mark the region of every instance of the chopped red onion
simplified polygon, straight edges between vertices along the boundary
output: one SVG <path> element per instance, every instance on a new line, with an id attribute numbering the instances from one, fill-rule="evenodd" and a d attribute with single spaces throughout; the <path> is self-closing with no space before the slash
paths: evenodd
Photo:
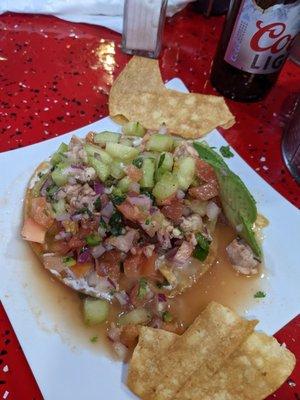
<path id="1" fill-rule="evenodd" d="M 148 196 L 142 195 L 134 197 L 129 197 L 127 198 L 130 204 L 134 205 L 135 206 L 145 207 L 146 209 L 150 210 L 152 203 L 152 201 Z"/>
<path id="2" fill-rule="evenodd" d="M 119 302 L 121 306 L 123 306 L 127 305 L 130 301 L 129 297 L 125 291 L 123 290 L 120 292 L 116 292 L 114 296 L 115 296 L 115 297 Z"/>
<path id="3" fill-rule="evenodd" d="M 110 218 L 113 213 L 114 209 L 112 202 L 109 202 L 101 211 L 101 215 L 105 217 Z"/>
<path id="4" fill-rule="evenodd" d="M 167 300 L 166 296 L 164 296 L 166 295 L 162 293 L 158 293 L 157 296 L 159 302 L 166 302 Z"/>
<path id="5" fill-rule="evenodd" d="M 77 262 L 80 263 L 85 263 L 90 261 L 91 259 L 91 254 L 89 249 L 87 247 L 85 250 L 78 255 Z"/>
<path id="6" fill-rule="evenodd" d="M 113 289 L 116 289 L 116 285 L 114 281 L 110 278 L 108 276 L 107 280 L 111 285 L 111 286 L 115 288 Z"/>
<path id="7" fill-rule="evenodd" d="M 91 253 L 94 258 L 98 258 L 106 251 L 105 247 L 101 244 L 92 248 Z"/>
<path id="8" fill-rule="evenodd" d="M 44 183 L 41 188 L 40 193 L 43 197 L 46 197 L 47 193 L 47 189 L 52 183 L 52 178 L 48 177 Z"/>
<path id="9" fill-rule="evenodd" d="M 70 220 L 71 216 L 69 213 L 65 213 L 65 214 L 56 215 L 55 218 L 57 221 L 61 221 Z"/>
<path id="10" fill-rule="evenodd" d="M 158 133 L 164 135 L 168 133 L 167 127 L 166 124 L 163 123 L 162 126 L 161 124 L 158 130 Z"/>
<path id="11" fill-rule="evenodd" d="M 184 191 L 183 191 L 179 189 L 176 194 L 177 199 L 182 199 L 186 196 L 185 195 Z"/>
<path id="12" fill-rule="evenodd" d="M 132 182 L 131 184 L 130 182 L 129 189 L 129 190 L 134 192 L 139 193 L 140 191 L 140 185 L 136 182 Z"/>
<path id="13" fill-rule="evenodd" d="M 120 342 L 116 342 L 112 344 L 115 352 L 120 360 L 124 361 L 127 357 L 128 353 L 128 348 L 121 343 Z"/>
<path id="14" fill-rule="evenodd" d="M 102 183 L 95 181 L 93 186 L 94 188 L 95 193 L 98 195 L 102 195 L 104 192 L 105 187 Z"/>
<path id="15" fill-rule="evenodd" d="M 72 215 L 71 218 L 73 221 L 79 221 L 83 219 L 83 214 L 79 213 L 76 213 Z"/>
<path id="16" fill-rule="evenodd" d="M 71 237 L 72 235 L 71 233 L 63 231 L 59 232 L 59 233 L 55 235 L 55 240 L 67 239 Z"/>
<path id="17" fill-rule="evenodd" d="M 84 170 L 84 167 L 80 165 L 71 164 L 71 168 L 73 169 L 77 169 Z"/>
<path id="18" fill-rule="evenodd" d="M 114 325 L 116 324 L 112 324 L 109 330 L 108 331 L 107 335 L 110 341 L 111 340 L 112 342 L 116 342 L 120 340 L 120 337 L 121 329 L 116 326 Z"/>
<path id="19" fill-rule="evenodd" d="M 206 211 L 207 217 L 208 215 L 209 220 L 216 220 L 219 214 L 220 210 L 220 208 L 212 201 L 210 201 L 207 206 Z"/>

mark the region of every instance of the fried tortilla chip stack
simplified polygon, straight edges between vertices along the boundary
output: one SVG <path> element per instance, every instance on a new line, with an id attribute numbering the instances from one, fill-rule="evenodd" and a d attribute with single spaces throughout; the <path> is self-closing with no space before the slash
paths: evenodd
<path id="1" fill-rule="evenodd" d="M 153 60 L 135 56 L 128 63 L 114 83 L 111 89 L 109 99 L 109 110 L 110 116 L 120 123 L 128 121 L 139 121 L 145 128 L 150 129 L 158 130 L 162 124 L 166 124 L 170 133 L 181 136 L 187 139 L 193 139 L 198 138 L 209 132 L 219 126 L 226 128 L 231 127 L 235 121 L 234 117 L 228 108 L 223 97 L 193 93 L 181 93 L 177 91 L 168 89 L 164 86 L 157 60 Z"/>
<path id="2" fill-rule="evenodd" d="M 295 365 L 295 357 L 290 351 L 283 347 L 273 338 L 263 333 L 253 332 L 257 321 L 248 321 L 240 317 L 229 309 L 219 304 L 212 302 L 197 318 L 185 333 L 181 336 L 161 330 L 145 327 L 141 327 L 139 341 L 129 365 L 128 384 L 129 388 L 142 399 L 151 400 L 262 400 L 277 389 L 287 378 L 291 373 Z"/>

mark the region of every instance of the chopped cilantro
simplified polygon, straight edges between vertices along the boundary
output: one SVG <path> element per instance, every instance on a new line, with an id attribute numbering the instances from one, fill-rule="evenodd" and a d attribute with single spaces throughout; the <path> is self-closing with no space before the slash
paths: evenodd
<path id="1" fill-rule="evenodd" d="M 210 242 L 205 236 L 200 233 L 197 233 L 196 236 L 197 244 L 195 249 L 193 253 L 193 257 L 199 259 L 197 260 L 203 261 L 205 260 L 208 254 L 209 250 Z"/>
<path id="2" fill-rule="evenodd" d="M 234 155 L 231 151 L 229 146 L 221 146 L 220 149 L 220 153 L 221 153 L 223 157 L 228 158 L 234 157 Z"/>
<path id="3" fill-rule="evenodd" d="M 137 295 L 139 299 L 143 299 L 145 296 L 147 292 L 147 280 L 145 278 L 141 278 L 139 282 L 138 294 Z"/>
<path id="4" fill-rule="evenodd" d="M 38 174 L 38 178 L 41 179 L 44 175 L 44 173 L 40 172 Z"/>
<path id="5" fill-rule="evenodd" d="M 100 212 L 101 208 L 101 200 L 99 196 L 95 201 L 94 204 L 95 210 L 98 212 Z"/>
<path id="6" fill-rule="evenodd" d="M 158 164 L 158 168 L 160 168 L 162 165 L 165 159 L 166 155 L 164 152 L 160 157 L 159 160 Z"/>
<path id="7" fill-rule="evenodd" d="M 76 264 L 76 260 L 72 257 L 63 257 L 62 262 L 63 260 L 64 265 L 68 266 L 66 267 L 71 267 L 75 265 Z"/>
<path id="8" fill-rule="evenodd" d="M 92 343 L 96 343 L 98 340 L 98 336 L 94 336 L 90 338 L 90 342 Z"/>
<path id="9" fill-rule="evenodd" d="M 112 215 L 109 221 L 110 229 L 110 231 L 113 236 L 117 236 L 122 234 L 123 224 L 122 214 L 117 211 L 115 211 Z"/>
<path id="10" fill-rule="evenodd" d="M 168 281 L 166 279 L 162 282 L 157 282 L 156 285 L 158 288 L 162 288 L 170 285 Z"/>
<path id="11" fill-rule="evenodd" d="M 258 291 L 254 294 L 254 298 L 264 298 L 266 297 L 266 293 L 262 291 Z"/>
<path id="12" fill-rule="evenodd" d="M 164 322 L 168 323 L 172 321 L 173 320 L 173 316 L 172 315 L 169 311 L 165 311 L 164 313 L 163 311 L 162 317 Z"/>
<path id="13" fill-rule="evenodd" d="M 92 247 L 95 246 L 99 245 L 102 239 L 101 239 L 100 235 L 99 235 L 95 233 L 96 234 L 91 234 L 86 237 L 85 239 L 87 244 Z"/>
<path id="14" fill-rule="evenodd" d="M 47 201 L 53 201 L 55 197 L 55 195 L 59 189 L 54 183 L 53 185 L 49 186 L 46 190 L 46 195 Z"/>
<path id="15" fill-rule="evenodd" d="M 82 208 L 78 210 L 74 213 L 75 215 L 82 214 L 88 214 L 88 216 L 92 216 L 92 212 L 90 211 L 88 207 L 82 207 Z"/>
<path id="16" fill-rule="evenodd" d="M 122 194 L 123 195 L 117 195 L 119 194 L 113 195 L 115 194 L 111 195 L 111 199 L 114 205 L 119 205 L 124 202 L 124 201 L 126 197 L 126 196 Z"/>
<path id="17" fill-rule="evenodd" d="M 145 222 L 145 225 L 149 225 L 151 223 L 151 219 L 149 218 L 147 218 Z"/>
<path id="18" fill-rule="evenodd" d="M 107 225 L 103 218 L 101 217 L 99 222 L 99 226 L 104 229 L 107 229 Z"/>
<path id="19" fill-rule="evenodd" d="M 132 164 L 136 167 L 140 169 L 142 167 L 143 163 L 143 159 L 141 157 L 134 159 L 132 162 Z"/>
<path id="20" fill-rule="evenodd" d="M 145 195 L 149 197 L 152 201 L 155 201 L 155 199 L 150 190 L 146 188 L 142 188 L 144 187 L 140 188 L 140 193 Z"/>

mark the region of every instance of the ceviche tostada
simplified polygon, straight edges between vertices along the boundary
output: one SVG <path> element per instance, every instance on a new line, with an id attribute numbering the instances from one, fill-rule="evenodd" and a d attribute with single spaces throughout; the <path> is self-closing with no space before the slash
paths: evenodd
<path id="1" fill-rule="evenodd" d="M 109 336 L 118 352 L 123 353 L 133 342 L 137 336 L 137 325 L 146 325 L 180 333 L 184 328 L 177 316 L 170 312 L 170 302 L 194 284 L 213 264 L 218 253 L 218 243 L 215 231 L 219 224 L 229 224 L 235 232 L 235 239 L 227 246 L 227 252 L 233 268 L 240 274 L 253 275 L 258 273 L 262 255 L 254 230 L 257 214 L 255 201 L 239 177 L 230 170 L 221 156 L 204 142 L 187 141 L 168 135 L 165 125 L 158 131 L 145 130 L 138 122 L 129 122 L 124 125 L 122 134 L 112 132 L 88 133 L 85 139 L 73 137 L 69 144 L 62 143 L 49 160 L 39 165 L 29 185 L 26 195 L 22 233 L 23 238 L 28 241 L 45 268 L 66 285 L 82 293 L 84 318 L 88 325 L 107 323 Z"/>

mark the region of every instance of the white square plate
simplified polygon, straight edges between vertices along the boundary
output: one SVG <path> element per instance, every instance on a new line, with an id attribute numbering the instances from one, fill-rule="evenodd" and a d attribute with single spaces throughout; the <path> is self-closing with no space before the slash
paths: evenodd
<path id="1" fill-rule="evenodd" d="M 107 117 L 99 121 L 62 136 L 24 148 L 0 154 L 0 253 L 2 257 L 0 287 L 1 299 L 43 395 L 46 400 L 73 400 L 91 398 L 121 400 L 134 399 L 122 381 L 123 369 L 122 364 L 111 360 L 97 351 L 93 352 L 88 348 L 73 345 L 72 340 L 65 335 L 59 321 L 52 320 L 45 310 L 39 308 L 39 304 L 34 304 L 34 298 L 30 297 L 30 290 L 33 283 L 25 272 L 30 266 L 26 244 L 19 237 L 22 209 L 22 204 L 25 188 L 36 166 L 54 152 L 62 141 L 68 142 L 72 135 L 85 136 L 88 131 L 114 130 L 119 132 L 119 127 Z M 300 292 L 299 288 L 300 276 L 299 248 L 300 242 L 300 212 L 282 197 L 265 182 L 235 153 L 235 156 L 227 161 L 229 166 L 242 178 L 257 201 L 259 211 L 269 219 L 270 225 L 264 230 L 265 236 L 263 247 L 268 274 L 268 290 L 267 297 L 248 310 L 248 314 L 257 318 L 261 321 L 258 327 L 271 335 L 282 327 L 300 311 Z M 215 129 L 204 139 L 212 146 L 218 147 L 228 144 Z M 187 91 L 180 79 L 174 79 L 166 85 L 174 90 Z"/>

